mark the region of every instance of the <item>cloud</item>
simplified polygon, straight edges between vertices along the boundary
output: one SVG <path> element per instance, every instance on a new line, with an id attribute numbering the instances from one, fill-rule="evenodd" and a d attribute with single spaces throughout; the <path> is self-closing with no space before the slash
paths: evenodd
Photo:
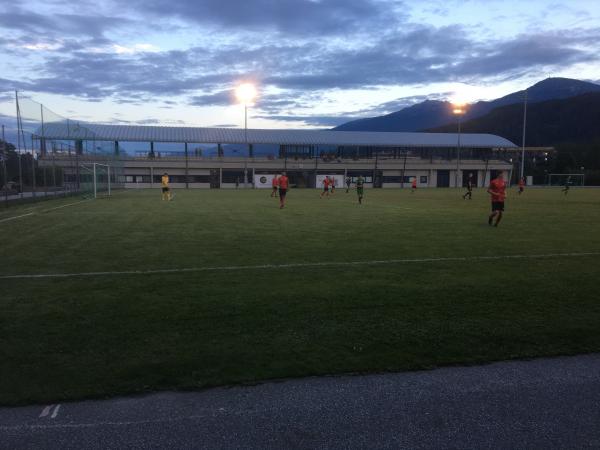
<path id="1" fill-rule="evenodd" d="M 135 44 L 131 46 L 126 46 L 115 44 L 112 45 L 111 48 L 116 54 L 132 54 L 146 52 L 151 52 L 155 53 L 160 51 L 159 47 L 151 44 L 145 44 Z"/>
<path id="2" fill-rule="evenodd" d="M 198 106 L 226 106 L 230 105 L 235 102 L 235 95 L 233 89 L 229 89 L 209 94 L 198 95 L 190 97 L 189 102 L 187 102 L 191 105 Z"/>
<path id="3" fill-rule="evenodd" d="M 46 36 L 77 36 L 98 37 L 102 36 L 107 30 L 132 25 L 132 20 L 119 17 L 98 15 L 62 14 L 45 15 L 29 10 L 18 8 L 11 8 L 0 13 L 0 27 L 26 33 L 37 33 Z"/>
<path id="4" fill-rule="evenodd" d="M 488 83 L 497 80 L 509 80 L 531 73 L 569 67 L 582 62 L 597 63 L 600 59 L 596 50 L 600 45 L 600 28 L 579 28 L 534 32 L 505 39 L 483 39 L 462 25 L 436 26 L 409 22 L 406 15 L 397 12 L 406 6 L 401 2 L 378 0 L 256 0 L 252 1 L 214 0 L 193 1 L 173 0 L 143 0 L 135 0 L 91 13 L 95 4 L 87 1 L 77 12 L 64 10 L 70 3 L 56 0 L 52 4 L 64 8 L 54 15 L 35 12 L 31 2 L 30 9 L 12 7 L 0 12 L 0 50 L 27 55 L 21 70 L 2 72 L 0 91 L 21 90 L 83 98 L 89 101 L 109 100 L 118 103 L 143 104 L 156 101 L 164 107 L 181 103 L 204 107 L 232 105 L 232 87 L 242 78 L 251 78 L 268 93 L 261 96 L 255 108 L 260 114 L 283 120 L 299 110 L 303 121 L 332 125 L 335 118 L 321 115 L 307 116 L 305 111 L 321 101 L 325 93 L 340 90 L 379 88 L 383 86 L 411 86 L 441 82 L 467 82 Z M 191 47 L 161 52 L 144 34 L 149 22 L 158 27 L 186 25 L 199 35 Z M 340 113 L 342 119 L 387 113 L 414 104 L 418 97 L 405 97 L 358 111 Z M 138 41 L 120 39 L 123 34 L 138 36 Z M 436 2 L 437 8 L 445 8 L 448 2 Z M 128 14 L 125 20 L 121 15 L 124 9 Z"/>
<path id="5" fill-rule="evenodd" d="M 399 12 L 400 2 L 388 2 L 380 0 L 329 0 L 325 1 L 315 0 L 204 0 L 200 1 L 178 0 L 135 0 L 129 3 L 138 11 L 142 10 L 162 19 L 170 16 L 185 21 L 215 28 L 231 30 L 275 31 L 295 35 L 328 35 L 340 33 L 351 33 L 369 28 L 376 23 L 382 26 L 392 26 L 402 15 L 392 13 L 392 7 Z"/>
<path id="6" fill-rule="evenodd" d="M 331 115 L 268 115 L 266 116 L 260 115 L 254 117 L 262 119 L 273 120 L 288 122 L 301 123 L 306 126 L 322 128 L 328 128 L 337 126 L 357 118 L 353 116 Z"/>

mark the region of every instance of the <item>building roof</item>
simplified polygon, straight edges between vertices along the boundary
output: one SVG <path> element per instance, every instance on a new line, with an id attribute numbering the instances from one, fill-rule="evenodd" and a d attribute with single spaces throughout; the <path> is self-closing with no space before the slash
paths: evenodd
<path id="1" fill-rule="evenodd" d="M 70 122 L 44 124 L 43 138 L 57 140 L 95 140 L 100 141 L 167 142 L 217 144 L 241 144 L 246 143 L 259 144 L 300 145 L 365 146 L 388 147 L 456 147 L 458 142 L 458 133 L 381 132 L 314 130 L 256 129 L 247 129 L 247 140 L 245 129 L 223 128 L 178 127 L 129 125 L 108 125 Z M 497 135 L 461 133 L 460 142 L 462 147 L 471 148 L 516 148 L 515 144 Z M 41 128 L 36 135 L 42 137 Z"/>

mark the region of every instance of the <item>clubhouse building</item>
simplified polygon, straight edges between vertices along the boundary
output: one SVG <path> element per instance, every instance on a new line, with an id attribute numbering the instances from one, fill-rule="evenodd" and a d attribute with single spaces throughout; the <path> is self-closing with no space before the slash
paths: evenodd
<path id="1" fill-rule="evenodd" d="M 338 186 L 343 186 L 345 177 L 365 177 L 368 187 L 387 188 L 408 187 L 415 177 L 418 187 L 447 187 L 464 186 L 470 177 L 477 186 L 485 186 L 500 170 L 510 177 L 521 148 L 504 138 L 491 134 L 392 132 L 364 132 L 321 130 L 276 130 L 118 125 L 82 124 L 68 121 L 48 124 L 33 137 L 39 142 L 40 164 L 55 164 L 63 167 L 65 180 L 70 183 L 77 179 L 80 166 L 91 162 L 104 163 L 119 167 L 114 172 L 115 182 L 129 188 L 144 188 L 159 187 L 161 174 L 168 172 L 173 188 L 270 188 L 273 175 L 286 171 L 293 187 L 320 187 L 321 179 L 326 175 L 334 177 Z"/>

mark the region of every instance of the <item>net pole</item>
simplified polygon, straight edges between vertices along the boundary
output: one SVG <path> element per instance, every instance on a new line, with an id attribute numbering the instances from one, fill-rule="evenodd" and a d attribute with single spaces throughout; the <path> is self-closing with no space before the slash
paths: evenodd
<path id="1" fill-rule="evenodd" d="M 17 119 L 17 140 L 18 160 L 19 180 L 19 184 L 20 198 L 23 199 L 23 176 L 22 171 L 21 148 L 21 144 L 20 121 L 20 110 L 18 98 L 18 92 L 19 91 L 15 90 L 15 96 Z"/>
<path id="2" fill-rule="evenodd" d="M 8 202 L 8 179 L 6 162 L 3 158 L 3 165 L 4 185 L 5 203 L 7 206 Z"/>
<path id="3" fill-rule="evenodd" d="M 5 127 L 6 126 L 2 125 L 2 136 L 3 156 L 2 160 L 3 166 L 3 173 L 4 187 L 5 201 L 5 205 L 8 205 L 8 179 L 6 161 L 8 158 L 8 154 L 5 137 Z"/>
<path id="4" fill-rule="evenodd" d="M 43 176 L 44 192 L 44 196 L 46 197 L 48 196 L 47 183 L 46 169 L 45 165 L 42 167 L 41 168 L 43 172 Z"/>
<path id="5" fill-rule="evenodd" d="M 36 196 L 36 183 L 35 158 L 34 147 L 33 134 L 31 137 L 31 153 L 32 175 L 32 195 L 34 199 Z"/>
<path id="6" fill-rule="evenodd" d="M 56 183 L 56 175 L 55 156 L 55 149 L 53 144 L 52 153 L 52 169 L 53 189 L 53 196 L 56 197 L 57 186 Z"/>
<path id="7" fill-rule="evenodd" d="M 97 194 L 96 177 L 96 163 L 93 163 L 93 184 L 94 198 L 97 198 Z"/>

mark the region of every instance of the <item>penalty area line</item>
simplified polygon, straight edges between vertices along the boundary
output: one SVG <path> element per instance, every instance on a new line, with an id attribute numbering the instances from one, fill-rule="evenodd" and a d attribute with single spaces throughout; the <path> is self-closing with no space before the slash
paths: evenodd
<path id="1" fill-rule="evenodd" d="M 163 274 L 171 274 L 193 272 L 231 271 L 300 268 L 323 267 L 337 267 L 362 266 L 392 264 L 413 263 L 444 262 L 485 261 L 512 259 L 536 259 L 570 257 L 600 256 L 600 252 L 581 252 L 579 253 L 558 253 L 523 255 L 465 256 L 467 257 L 414 258 L 378 260 L 355 261 L 298 263 L 282 264 L 271 264 L 236 266 L 195 267 L 187 268 L 155 269 L 120 271 L 105 271 L 70 273 L 38 274 L 20 274 L 0 276 L 0 279 L 28 279 L 51 278 L 87 277 L 102 276 L 140 275 Z"/>
<path id="2" fill-rule="evenodd" d="M 38 210 L 34 209 L 33 212 L 17 216 L 10 217 L 2 219 L 0 219 L 0 223 L 29 216 L 41 213 L 45 213 L 51 211 L 67 207 L 90 201 L 91 200 L 81 200 L 83 201 L 74 202 L 62 205 L 55 207 L 42 210 Z"/>
<path id="3" fill-rule="evenodd" d="M 35 213 L 31 212 L 33 213 L 29 213 L 22 215 L 16 216 L 3 219 L 0 219 L 0 222 L 3 222 L 12 220 L 29 216 L 33 215 Z"/>

